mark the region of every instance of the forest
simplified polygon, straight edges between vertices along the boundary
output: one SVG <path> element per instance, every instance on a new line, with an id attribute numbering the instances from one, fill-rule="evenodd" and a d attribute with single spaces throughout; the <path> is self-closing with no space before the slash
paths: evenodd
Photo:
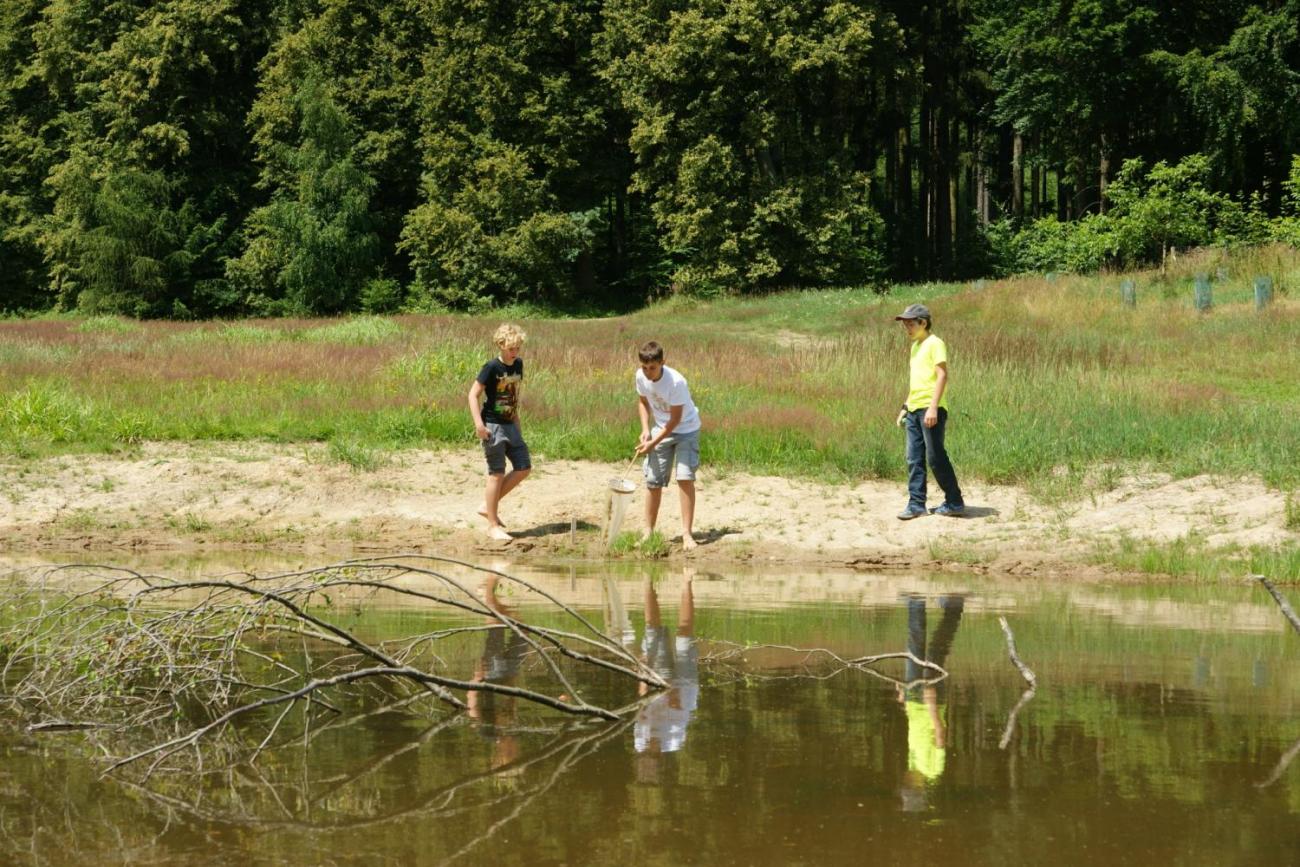
<path id="1" fill-rule="evenodd" d="M 1211 244 L 1300 243 L 1300 0 L 530 0 L 6 0 L 0 7 L 0 314 L 60 311 L 174 319 L 474 310 L 521 303 L 558 311 L 629 310 L 672 292 L 708 296 L 816 286 L 871 286 L 1039 271 L 1086 272 L 1164 262 L 1172 251 Z"/>

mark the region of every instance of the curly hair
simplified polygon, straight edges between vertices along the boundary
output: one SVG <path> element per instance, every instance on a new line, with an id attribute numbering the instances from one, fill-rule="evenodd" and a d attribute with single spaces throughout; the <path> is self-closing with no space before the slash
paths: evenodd
<path id="1" fill-rule="evenodd" d="M 520 348 L 526 340 L 526 333 L 516 325 L 510 324 L 502 324 L 494 333 L 494 344 L 501 348 Z"/>

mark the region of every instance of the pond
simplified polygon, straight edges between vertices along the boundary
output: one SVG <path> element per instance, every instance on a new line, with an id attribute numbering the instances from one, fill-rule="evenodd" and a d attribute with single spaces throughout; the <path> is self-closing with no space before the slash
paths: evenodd
<path id="1" fill-rule="evenodd" d="M 585 669 L 572 673 L 579 690 L 609 707 L 632 705 L 622 723 L 576 720 L 510 696 L 477 694 L 467 713 L 449 715 L 428 701 L 329 716 L 222 778 L 155 777 L 146 785 L 101 773 L 106 764 L 85 732 L 31 733 L 11 720 L 0 726 L 0 863 L 371 864 L 838 864 L 870 860 L 893 864 L 1297 863 L 1300 853 L 1300 639 L 1257 585 L 1068 585 L 965 577 L 827 572 L 722 574 L 657 566 L 644 570 L 586 565 L 518 571 L 580 610 L 666 677 L 672 688 L 638 697 L 636 684 Z M 467 677 L 526 686 L 547 676 L 511 633 L 484 629 L 458 636 L 439 654 Z M 414 604 L 337 611 L 354 631 L 374 639 L 426 630 L 431 615 Z M 821 648 L 843 658 L 908 651 L 941 667 L 938 671 L 901 659 L 882 660 L 868 672 L 790 648 Z M 545 615 L 533 600 L 497 587 L 497 602 L 523 621 Z M 1033 692 L 1010 660 L 999 615 L 1013 628 L 1020 657 L 1038 676 Z"/>

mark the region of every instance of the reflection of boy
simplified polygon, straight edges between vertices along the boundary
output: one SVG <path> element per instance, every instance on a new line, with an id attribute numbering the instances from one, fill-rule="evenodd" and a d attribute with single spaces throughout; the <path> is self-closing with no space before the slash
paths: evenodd
<path id="1" fill-rule="evenodd" d="M 499 502 L 530 474 L 531 464 L 529 452 L 519 428 L 519 395 L 523 377 L 523 363 L 520 354 L 526 335 L 514 325 L 504 324 L 495 331 L 494 340 L 500 355 L 488 361 L 480 371 L 468 394 L 468 403 L 476 434 L 482 442 L 488 470 L 484 501 L 478 512 L 487 522 L 489 537 L 501 541 L 511 540 L 497 514 Z M 507 457 L 513 467 L 509 474 L 504 473 Z"/>
<path id="2" fill-rule="evenodd" d="M 904 705 L 908 739 L 908 765 L 901 791 L 904 810 L 919 810 L 925 807 L 925 785 L 938 780 L 946 767 L 947 730 L 945 722 L 945 683 L 934 684 L 918 683 L 934 676 L 936 672 L 909 659 L 906 664 L 906 678 L 910 686 L 906 690 L 900 689 L 898 698 Z M 926 605 L 923 596 L 909 596 L 907 600 L 908 614 L 908 652 L 917 658 L 943 667 L 964 610 L 964 598 L 957 596 L 940 598 L 941 620 L 927 651 L 926 628 Z"/>
<path id="3" fill-rule="evenodd" d="M 668 753 L 680 750 L 685 745 L 687 728 L 697 706 L 699 693 L 698 650 L 693 633 L 694 604 L 691 581 L 688 576 L 684 587 L 679 615 L 678 633 L 675 640 L 670 629 L 662 625 L 657 594 L 651 581 L 646 582 L 646 626 L 642 649 L 645 661 L 670 683 L 670 687 L 644 706 L 639 713 L 634 728 L 634 745 L 638 753 Z"/>
<path id="4" fill-rule="evenodd" d="M 514 761 L 518 755 L 518 744 L 516 736 L 504 730 L 514 722 L 516 699 L 485 690 L 470 690 L 467 694 L 468 714 L 480 723 L 479 733 L 493 744 L 492 768 L 500 768 Z M 483 653 L 475 669 L 473 681 L 501 685 L 512 685 L 517 681 L 527 644 L 518 633 L 493 618 L 489 622 L 494 626 L 488 630 Z M 485 603 L 491 609 L 505 615 L 510 614 L 497 600 L 495 594 L 496 578 L 492 577 L 484 586 Z"/>
<path id="5" fill-rule="evenodd" d="M 699 464 L 699 435 L 701 421 L 685 378 L 678 372 L 664 364 L 664 350 L 652 340 L 638 350 L 640 366 L 635 377 L 641 433 L 635 454 L 646 456 L 644 471 L 647 489 L 645 516 L 648 533 L 654 532 L 662 494 L 671 474 L 675 475 L 679 489 L 684 549 L 689 550 L 696 547 L 692 529 L 695 504 L 695 474 Z"/>

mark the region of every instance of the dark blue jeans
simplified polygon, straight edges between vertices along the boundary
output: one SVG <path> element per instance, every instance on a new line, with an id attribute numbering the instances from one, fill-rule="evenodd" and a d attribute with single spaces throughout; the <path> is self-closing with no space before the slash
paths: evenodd
<path id="1" fill-rule="evenodd" d="M 963 497 L 953 468 L 944 445 L 944 433 L 948 414 L 946 409 L 941 407 L 938 411 L 938 423 L 932 429 L 924 426 L 925 408 L 908 412 L 905 418 L 905 428 L 907 440 L 906 456 L 908 468 L 909 509 L 925 509 L 927 489 L 926 483 L 927 463 L 937 483 L 945 494 L 945 504 L 956 507 L 964 505 Z"/>
<path id="2" fill-rule="evenodd" d="M 908 636 L 907 649 L 916 658 L 932 662 L 942 667 L 949 652 L 964 610 L 964 596 L 942 596 L 938 601 L 943 615 L 927 650 L 926 602 L 923 596 L 909 595 L 907 599 L 908 621 Z M 937 675 L 934 670 L 918 665 L 909 659 L 906 663 L 906 678 L 908 683 L 923 679 L 933 678 Z"/>

